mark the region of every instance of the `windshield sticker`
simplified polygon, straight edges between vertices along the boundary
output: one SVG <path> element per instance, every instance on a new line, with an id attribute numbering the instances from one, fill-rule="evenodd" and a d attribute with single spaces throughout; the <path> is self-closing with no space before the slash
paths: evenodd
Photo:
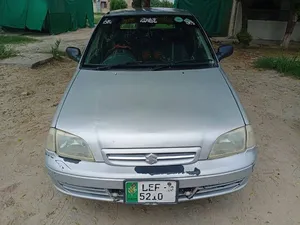
<path id="1" fill-rule="evenodd" d="M 112 24 L 112 20 L 109 19 L 105 19 L 105 21 L 103 21 L 103 24 Z"/>
<path id="2" fill-rule="evenodd" d="M 135 23 L 136 21 L 136 19 L 134 18 L 128 18 L 124 19 L 122 23 L 127 24 Z"/>
<path id="3" fill-rule="evenodd" d="M 195 23 L 189 19 L 187 18 L 183 21 L 188 25 L 195 25 Z"/>
<path id="4" fill-rule="evenodd" d="M 157 18 L 141 18 L 140 23 L 146 23 L 157 24 Z"/>
<path id="5" fill-rule="evenodd" d="M 176 17 L 175 16 L 174 21 L 179 23 L 183 22 L 183 19 L 180 17 Z"/>
<path id="6" fill-rule="evenodd" d="M 163 17 L 158 17 L 157 19 L 158 23 L 173 24 L 173 18 L 169 16 L 165 16 Z"/>

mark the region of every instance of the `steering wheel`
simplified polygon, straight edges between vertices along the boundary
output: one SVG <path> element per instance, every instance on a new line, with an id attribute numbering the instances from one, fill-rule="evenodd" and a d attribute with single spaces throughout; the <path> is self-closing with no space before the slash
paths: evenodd
<path id="1" fill-rule="evenodd" d="M 134 58 L 136 59 L 136 57 L 130 46 L 126 45 L 124 45 L 116 44 L 113 48 L 108 51 L 105 57 L 106 58 L 113 54 L 114 52 L 119 51 L 129 51 Z"/>

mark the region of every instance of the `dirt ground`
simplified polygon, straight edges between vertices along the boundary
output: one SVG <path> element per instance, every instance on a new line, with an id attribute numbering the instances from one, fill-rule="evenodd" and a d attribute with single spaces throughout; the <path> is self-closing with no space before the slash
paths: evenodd
<path id="1" fill-rule="evenodd" d="M 273 71 L 260 71 L 252 69 L 249 62 L 262 53 L 262 50 L 236 51 L 233 57 L 224 61 L 224 67 L 237 91 L 255 129 L 259 148 L 258 162 L 255 171 L 246 188 L 239 192 L 224 196 L 170 206 L 133 206 L 80 199 L 58 193 L 53 187 L 44 169 L 44 145 L 49 125 L 58 103 L 68 82 L 72 77 L 76 64 L 68 60 L 61 62 L 54 62 L 35 70 L 6 66 L 0 66 L 0 225 L 88 225 L 92 224 L 111 225 L 157 224 L 172 225 L 178 224 L 191 225 L 207 224 L 222 225 L 260 224 L 293 225 L 300 225 L 300 91 L 300 81 L 287 77 L 282 77 Z"/>
<path id="2" fill-rule="evenodd" d="M 21 45 L 17 47 L 18 52 L 20 52 L 20 54 L 24 54 L 31 53 L 29 54 L 40 53 L 48 53 L 51 51 L 51 47 L 56 41 L 57 40 L 61 40 L 61 43 L 59 49 L 63 51 L 68 47 L 70 46 L 77 47 L 83 50 L 87 43 L 91 34 L 92 34 L 93 29 L 89 28 L 83 28 L 85 29 L 80 29 L 74 32 L 70 32 L 64 33 L 57 35 L 42 35 L 38 33 L 37 35 L 28 35 L 30 36 L 40 41 L 41 42 L 36 42 L 28 44 Z"/>

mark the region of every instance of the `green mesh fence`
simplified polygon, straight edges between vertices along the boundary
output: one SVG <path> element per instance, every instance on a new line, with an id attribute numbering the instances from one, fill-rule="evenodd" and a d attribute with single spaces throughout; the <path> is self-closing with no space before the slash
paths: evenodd
<path id="1" fill-rule="evenodd" d="M 14 28 L 23 29 L 27 28 L 31 30 L 39 30 L 37 31 L 45 30 L 52 34 L 56 34 L 64 32 L 71 31 L 88 26 L 93 27 L 94 23 L 93 5 L 92 0 L 17 0 L 0 0 L 0 7 L 1 11 L 0 16 L 0 26 Z"/>
<path id="2" fill-rule="evenodd" d="M 227 36 L 228 32 L 229 25 L 232 6 L 233 0 L 175 0 L 174 6 L 177 8 L 184 9 L 188 10 L 196 16 L 203 26 L 207 33 L 211 36 Z"/>

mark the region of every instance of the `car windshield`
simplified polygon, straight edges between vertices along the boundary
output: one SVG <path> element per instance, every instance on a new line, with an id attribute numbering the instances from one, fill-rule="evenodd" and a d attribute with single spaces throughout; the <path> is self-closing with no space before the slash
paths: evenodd
<path id="1" fill-rule="evenodd" d="M 93 35 L 83 58 L 82 67 L 102 69 L 121 68 L 151 68 L 155 70 L 173 68 L 180 68 L 211 67 L 217 65 L 213 55 L 212 50 L 202 29 L 192 16 L 180 16 L 166 15 L 164 16 L 105 16 L 100 22 Z"/>

